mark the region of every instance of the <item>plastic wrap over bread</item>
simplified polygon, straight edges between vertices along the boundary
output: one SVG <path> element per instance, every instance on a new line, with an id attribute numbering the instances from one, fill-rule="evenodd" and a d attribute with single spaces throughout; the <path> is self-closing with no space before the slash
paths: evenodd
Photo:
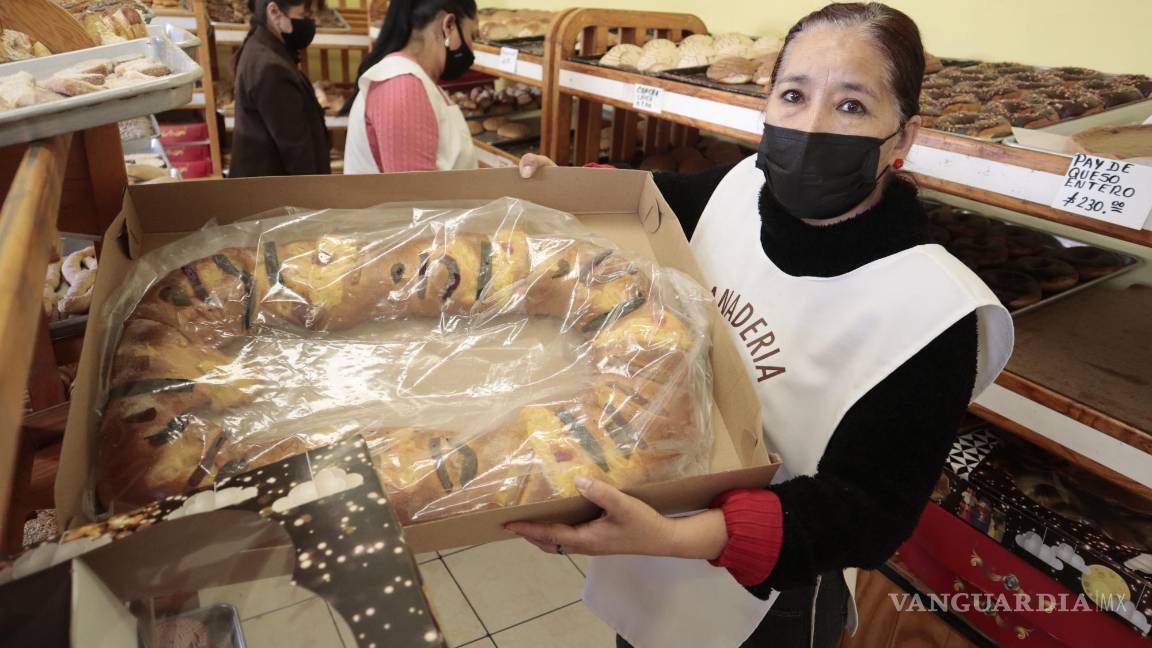
<path id="1" fill-rule="evenodd" d="M 711 455 L 709 294 L 688 277 L 594 236 L 573 216 L 511 198 L 476 207 L 430 208 L 393 207 L 307 212 L 284 210 L 228 225 L 207 227 L 141 257 L 102 312 L 114 325 L 103 347 L 93 487 L 103 510 L 124 510 L 356 434 L 366 437 L 383 484 L 405 523 L 574 495 L 574 478 L 583 474 L 625 487 L 705 472 Z"/>

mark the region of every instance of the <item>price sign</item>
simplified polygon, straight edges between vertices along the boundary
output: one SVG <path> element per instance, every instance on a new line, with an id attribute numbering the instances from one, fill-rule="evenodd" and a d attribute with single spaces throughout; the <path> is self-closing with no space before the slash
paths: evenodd
<path id="1" fill-rule="evenodd" d="M 637 110 L 653 113 L 661 113 L 663 108 L 663 89 L 644 85 L 636 84 L 634 88 L 633 107 Z"/>
<path id="2" fill-rule="evenodd" d="M 498 68 L 502 71 L 515 74 L 517 69 L 517 65 L 519 50 L 507 47 L 502 47 L 499 54 Z"/>
<path id="3" fill-rule="evenodd" d="M 1052 206 L 1056 208 L 1131 228 L 1142 229 L 1152 213 L 1152 167 L 1143 165 L 1082 154 L 1077 154 L 1071 164 Z"/>

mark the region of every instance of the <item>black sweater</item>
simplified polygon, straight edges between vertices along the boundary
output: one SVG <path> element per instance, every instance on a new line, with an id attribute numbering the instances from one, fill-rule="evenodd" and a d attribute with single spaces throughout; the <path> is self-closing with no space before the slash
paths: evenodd
<path id="1" fill-rule="evenodd" d="M 767 598 L 772 588 L 782 590 L 813 584 L 817 575 L 851 567 L 877 568 L 911 535 L 941 470 L 956 431 L 965 414 L 975 382 L 977 359 L 977 320 L 974 312 L 954 324 L 851 406 L 835 430 L 813 476 L 802 476 L 768 487 L 780 497 L 783 513 L 783 544 L 774 569 L 766 581 L 748 589 L 760 598 Z M 830 226 L 811 226 L 786 214 L 766 189 L 760 194 L 761 242 L 766 255 L 781 270 L 793 276 L 838 276 L 875 260 L 929 241 L 928 222 L 916 198 L 916 189 L 904 181 L 892 181 L 878 206 L 848 221 Z M 730 167 L 697 175 L 657 174 L 654 179 L 690 238 L 705 206 Z"/>

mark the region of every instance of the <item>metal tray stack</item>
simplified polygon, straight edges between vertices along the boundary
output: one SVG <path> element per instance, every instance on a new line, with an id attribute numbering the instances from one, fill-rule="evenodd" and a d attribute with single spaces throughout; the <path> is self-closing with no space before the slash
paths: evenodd
<path id="1" fill-rule="evenodd" d="M 139 54 L 159 60 L 172 69 L 172 74 L 133 86 L 104 90 L 51 102 L 0 112 L 0 146 L 17 144 L 165 111 L 187 104 L 192 96 L 194 83 L 203 75 L 199 66 L 168 38 L 152 37 L 0 65 L 0 77 L 23 71 L 30 73 L 38 80 L 46 79 L 56 72 L 88 60 L 100 58 L 114 59 L 118 57 Z"/>
<path id="2" fill-rule="evenodd" d="M 545 40 L 545 36 L 537 36 L 533 37 L 524 37 L 494 40 L 478 40 L 478 42 L 495 47 L 501 48 L 506 47 L 518 50 L 522 53 L 541 57 L 544 56 Z"/>

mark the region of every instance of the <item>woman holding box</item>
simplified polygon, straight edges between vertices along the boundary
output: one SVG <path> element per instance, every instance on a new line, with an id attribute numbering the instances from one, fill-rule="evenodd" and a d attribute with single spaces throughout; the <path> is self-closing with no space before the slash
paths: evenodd
<path id="1" fill-rule="evenodd" d="M 584 480 L 577 487 L 605 513 L 596 521 L 576 526 L 521 522 L 508 527 L 546 551 L 595 554 L 585 591 L 585 603 L 621 635 L 621 646 L 836 646 L 845 626 L 856 627 L 850 591 L 855 567 L 873 568 L 882 564 L 914 530 L 970 401 L 992 382 L 1009 357 L 1013 338 L 1010 316 L 974 273 L 932 241 L 912 184 L 896 176 L 920 128 L 918 101 L 925 56 L 917 27 L 906 15 L 883 4 L 832 4 L 803 18 L 790 30 L 772 76 L 763 135 L 757 156 L 730 168 L 693 176 L 655 175 L 656 182 L 683 225 L 722 314 L 760 397 L 767 445 L 785 461 L 771 486 L 725 493 L 708 512 L 671 519 L 604 483 Z M 520 164 L 525 178 L 552 161 L 527 155 Z"/>

